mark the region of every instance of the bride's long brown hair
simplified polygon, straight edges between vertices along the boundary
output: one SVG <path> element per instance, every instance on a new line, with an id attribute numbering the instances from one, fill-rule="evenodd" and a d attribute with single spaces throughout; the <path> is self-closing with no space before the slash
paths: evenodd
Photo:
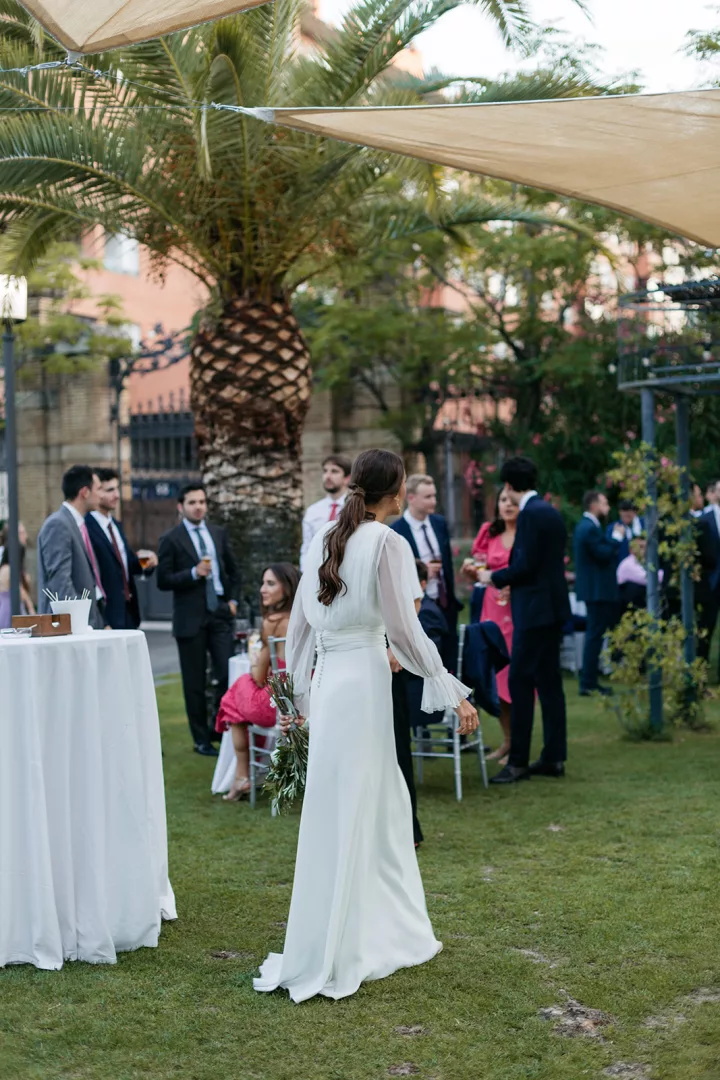
<path id="1" fill-rule="evenodd" d="M 319 569 L 320 588 L 317 597 L 322 604 L 329 606 L 346 587 L 339 573 L 348 540 L 364 521 L 373 519 L 374 515 L 367 511 L 367 505 L 377 505 L 383 498 L 396 495 L 400 490 L 405 474 L 403 461 L 398 455 L 390 451 L 378 449 L 361 452 L 353 462 L 347 498 L 334 527 L 328 531 L 325 538 L 324 561 Z"/>

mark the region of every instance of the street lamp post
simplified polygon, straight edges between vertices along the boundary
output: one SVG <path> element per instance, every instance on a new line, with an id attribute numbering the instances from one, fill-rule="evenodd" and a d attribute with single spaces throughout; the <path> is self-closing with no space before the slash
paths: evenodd
<path id="1" fill-rule="evenodd" d="M 19 530 L 17 439 L 15 388 L 14 324 L 27 319 L 27 285 L 25 279 L 0 275 L 0 299 L 4 324 L 3 343 L 3 358 L 5 385 L 5 415 L 6 423 L 5 442 L 8 500 L 8 560 L 10 575 L 11 611 L 14 616 L 21 613 L 21 566 Z"/>

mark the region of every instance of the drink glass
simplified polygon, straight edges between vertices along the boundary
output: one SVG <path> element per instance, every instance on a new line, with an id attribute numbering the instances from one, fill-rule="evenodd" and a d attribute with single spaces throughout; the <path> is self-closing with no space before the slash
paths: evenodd
<path id="1" fill-rule="evenodd" d="M 140 564 L 142 572 L 141 578 L 146 581 L 146 576 L 145 572 L 151 560 L 152 552 L 145 550 L 141 550 L 136 553 Z"/>

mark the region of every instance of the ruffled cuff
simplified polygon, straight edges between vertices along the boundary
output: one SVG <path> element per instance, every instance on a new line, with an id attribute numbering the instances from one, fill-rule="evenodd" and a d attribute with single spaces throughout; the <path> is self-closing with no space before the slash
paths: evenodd
<path id="1" fill-rule="evenodd" d="M 440 674 L 431 678 L 425 678 L 424 683 L 421 710 L 427 713 L 431 713 L 443 710 L 447 707 L 455 708 L 471 694 L 471 689 L 445 670 Z"/>

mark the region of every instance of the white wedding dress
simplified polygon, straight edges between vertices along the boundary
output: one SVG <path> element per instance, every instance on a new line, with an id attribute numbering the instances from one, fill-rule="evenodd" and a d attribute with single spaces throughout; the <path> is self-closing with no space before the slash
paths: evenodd
<path id="1" fill-rule="evenodd" d="M 394 739 L 390 670 L 384 634 L 405 669 L 425 678 L 422 707 L 427 713 L 458 704 L 470 691 L 444 669 L 435 645 L 424 635 L 415 611 L 406 540 L 379 522 L 365 522 L 349 539 L 340 573 L 347 589 L 328 607 L 318 602 L 318 569 L 323 560 L 324 529 L 312 542 L 289 624 L 286 652 L 288 670 L 294 675 L 296 696 L 302 703 L 310 725 L 308 773 L 300 826 L 294 883 L 283 954 L 270 953 L 253 984 L 258 992 L 286 988 L 296 1003 L 320 994 L 337 999 L 354 993 L 363 981 L 383 978 L 401 968 L 425 963 L 441 950 L 429 920 L 414 846 L 409 792 L 397 763 Z M 311 680 L 316 648 L 317 663 Z"/>

